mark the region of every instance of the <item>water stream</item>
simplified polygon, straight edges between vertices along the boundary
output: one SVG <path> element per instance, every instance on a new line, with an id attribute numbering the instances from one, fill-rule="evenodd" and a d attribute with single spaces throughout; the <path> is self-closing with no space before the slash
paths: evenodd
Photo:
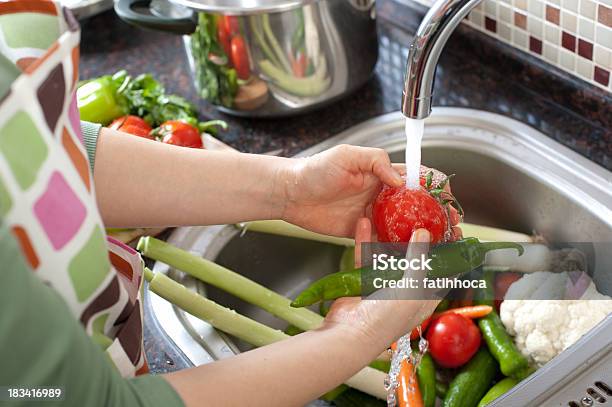
<path id="1" fill-rule="evenodd" d="M 405 163 L 406 169 L 406 186 L 410 189 L 417 189 L 419 186 L 419 174 L 421 159 L 421 145 L 424 128 L 424 120 L 420 119 L 414 119 L 406 118 L 405 128 L 406 138 Z"/>

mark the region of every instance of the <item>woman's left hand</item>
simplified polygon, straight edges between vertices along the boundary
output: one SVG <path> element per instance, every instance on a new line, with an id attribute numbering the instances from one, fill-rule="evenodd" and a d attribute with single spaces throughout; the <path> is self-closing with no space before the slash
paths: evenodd
<path id="1" fill-rule="evenodd" d="M 340 145 L 307 158 L 297 160 L 283 177 L 286 200 L 282 218 L 287 221 L 315 232 L 337 236 L 353 237 L 355 224 L 360 217 L 367 216 L 369 206 L 384 183 L 394 187 L 404 183 L 398 172 L 394 169 L 386 152 L 381 149 L 344 145 Z"/>

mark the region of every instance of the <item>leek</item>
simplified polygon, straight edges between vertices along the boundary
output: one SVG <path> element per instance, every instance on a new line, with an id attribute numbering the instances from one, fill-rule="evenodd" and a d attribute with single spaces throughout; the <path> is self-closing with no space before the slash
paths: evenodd
<path id="1" fill-rule="evenodd" d="M 350 247 L 355 245 L 354 239 L 342 238 L 315 233 L 289 223 L 279 220 L 265 220 L 263 221 L 255 221 L 238 224 L 237 227 L 247 231 L 251 231 L 277 235 L 304 239 L 333 244 L 336 245 Z"/>
<path id="2" fill-rule="evenodd" d="M 150 269 L 145 269 L 145 278 L 149 283 L 149 289 L 156 294 L 185 311 L 205 321 L 214 327 L 258 347 L 263 346 L 289 338 L 290 336 L 235 312 L 212 301 L 190 290 L 161 273 L 153 273 Z M 345 382 L 348 386 L 382 399 L 386 399 L 386 392 L 384 388 L 384 381 L 386 374 L 370 367 L 365 367 Z"/>
<path id="3" fill-rule="evenodd" d="M 291 301 L 277 293 L 245 277 L 209 260 L 196 256 L 163 241 L 148 236 L 140 239 L 137 248 L 143 255 L 185 272 L 195 278 L 219 288 L 243 300 L 259 307 L 295 326 L 305 331 L 315 329 L 321 325 L 323 318 L 318 314 L 306 308 L 294 308 L 290 306 Z"/>

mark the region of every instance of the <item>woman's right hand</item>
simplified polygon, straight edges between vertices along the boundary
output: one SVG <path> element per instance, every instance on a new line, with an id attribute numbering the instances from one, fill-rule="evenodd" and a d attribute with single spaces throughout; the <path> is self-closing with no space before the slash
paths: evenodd
<path id="1" fill-rule="evenodd" d="M 401 336 L 409 332 L 426 318 L 433 313 L 440 300 L 410 300 L 388 299 L 378 295 L 378 299 L 354 297 L 338 298 L 333 304 L 324 321 L 324 326 L 340 326 L 360 336 L 372 346 L 377 347 L 381 352 Z M 361 243 L 372 241 L 372 227 L 369 218 L 361 218 L 357 223 L 355 238 L 355 252 L 356 266 L 360 267 L 361 251 Z M 429 232 L 424 229 L 418 229 L 413 233 L 410 243 L 420 243 L 415 246 L 421 251 L 426 252 L 430 238 Z"/>

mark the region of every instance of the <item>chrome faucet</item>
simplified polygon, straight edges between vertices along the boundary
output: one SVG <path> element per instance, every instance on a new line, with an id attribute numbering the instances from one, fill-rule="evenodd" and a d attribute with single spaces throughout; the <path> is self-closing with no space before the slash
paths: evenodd
<path id="1" fill-rule="evenodd" d="M 416 119 L 423 119 L 429 116 L 431 111 L 433 88 L 436 68 L 440 54 L 450 36 L 463 19 L 481 0 L 437 0 L 425 16 L 418 29 L 409 51 L 402 103 L 402 112 L 406 117 Z"/>

